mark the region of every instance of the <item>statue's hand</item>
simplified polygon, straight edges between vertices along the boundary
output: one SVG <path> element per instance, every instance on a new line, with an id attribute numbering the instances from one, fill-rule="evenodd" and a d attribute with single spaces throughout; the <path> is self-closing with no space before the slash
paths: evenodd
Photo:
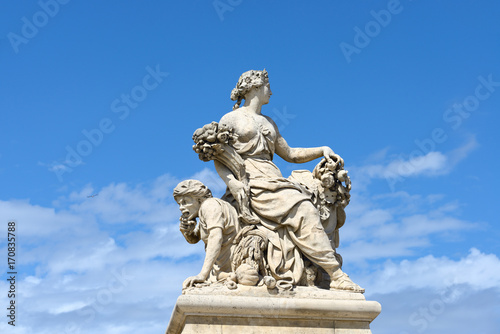
<path id="1" fill-rule="evenodd" d="M 205 282 L 206 279 L 199 274 L 199 275 L 188 277 L 183 283 L 183 289 L 193 286 L 194 283 L 201 283 Z"/>
<path id="2" fill-rule="evenodd" d="M 326 146 L 324 147 L 323 148 L 323 154 L 324 156 L 327 160 L 327 162 L 332 163 L 336 163 L 342 166 L 344 165 L 344 161 L 343 160 L 339 155 L 334 153 L 334 152 L 330 147 Z M 333 161 L 332 159 L 333 157 Z"/>
<path id="3" fill-rule="evenodd" d="M 328 146 L 324 146 L 323 149 L 323 155 L 328 161 L 332 160 L 330 159 L 336 155 L 333 150 L 329 147 Z"/>
<path id="4" fill-rule="evenodd" d="M 228 186 L 230 190 L 234 197 L 239 197 L 243 195 L 248 195 L 249 191 L 249 188 L 242 182 L 238 180 L 234 179 L 232 179 L 231 181 L 230 179 Z"/>
<path id="5" fill-rule="evenodd" d="M 260 224 L 260 219 L 253 215 L 250 209 L 250 190 L 249 186 L 238 180 L 233 179 L 229 181 L 228 186 L 236 201 L 238 205 L 240 215 L 239 216 L 243 223 L 248 224 Z"/>
<path id="6" fill-rule="evenodd" d="M 179 227 L 180 231 L 184 234 L 185 233 L 191 234 L 194 230 L 196 226 L 196 221 L 190 221 L 186 220 L 181 217 Z"/>

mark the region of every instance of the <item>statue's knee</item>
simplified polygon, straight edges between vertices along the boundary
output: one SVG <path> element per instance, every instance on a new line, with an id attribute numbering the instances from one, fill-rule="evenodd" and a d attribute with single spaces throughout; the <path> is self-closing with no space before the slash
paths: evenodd
<path id="1" fill-rule="evenodd" d="M 318 219 L 319 221 L 319 213 L 316 207 L 309 201 L 303 201 L 300 205 L 298 209 L 299 213 L 305 217 L 305 218 L 312 219 Z"/>

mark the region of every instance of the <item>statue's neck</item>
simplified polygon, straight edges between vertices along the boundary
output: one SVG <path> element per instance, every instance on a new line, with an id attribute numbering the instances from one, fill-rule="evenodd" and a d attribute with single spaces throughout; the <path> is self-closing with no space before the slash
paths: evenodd
<path id="1" fill-rule="evenodd" d="M 247 112 L 260 115 L 261 114 L 262 104 L 257 96 L 254 97 L 250 99 L 246 99 L 244 105 L 245 109 Z"/>

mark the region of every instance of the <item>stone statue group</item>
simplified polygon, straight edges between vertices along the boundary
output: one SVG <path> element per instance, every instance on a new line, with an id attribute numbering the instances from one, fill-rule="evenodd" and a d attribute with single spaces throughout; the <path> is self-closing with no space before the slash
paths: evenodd
<path id="1" fill-rule="evenodd" d="M 242 74 L 231 94 L 231 99 L 236 101 L 232 111 L 223 116 L 219 122 L 211 122 L 193 133 L 194 148 L 202 161 L 213 161 L 218 174 L 228 187 L 222 198 L 213 198 L 210 190 L 201 182 L 196 180 L 181 181 L 176 187 L 173 195 L 181 210 L 180 229 L 188 243 L 205 242 L 206 255 L 203 266 L 198 275 L 187 278 L 182 285 L 184 289 L 216 283 L 223 283 L 230 289 L 236 289 L 238 284 L 250 286 L 266 285 L 270 289 L 289 289 L 299 285 L 364 292 L 362 288 L 356 284 L 341 270 L 342 257 L 335 251 L 339 244 L 339 229 L 344 223 L 346 218 L 344 209 L 349 204 L 351 184 L 342 160 L 330 147 L 302 148 L 291 148 L 280 134 L 278 128 L 271 118 L 261 113 L 262 106 L 268 103 L 272 94 L 269 83 L 267 71 L 250 70 Z M 288 162 L 303 163 L 322 157 L 313 172 L 302 170 L 293 171 L 290 177 L 284 178 L 272 159 L 275 154 Z"/>

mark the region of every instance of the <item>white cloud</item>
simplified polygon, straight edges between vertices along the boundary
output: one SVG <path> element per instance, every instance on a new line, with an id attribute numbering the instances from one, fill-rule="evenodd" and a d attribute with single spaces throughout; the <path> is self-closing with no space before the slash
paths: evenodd
<path id="1" fill-rule="evenodd" d="M 353 167 L 352 169 L 362 180 L 379 179 L 387 179 L 411 177 L 420 175 L 431 176 L 445 174 L 449 171 L 448 166 L 448 157 L 444 154 L 440 152 L 429 152 L 427 154 L 409 158 L 399 157 L 396 159 L 386 163 L 370 164 L 360 167 Z"/>
<path id="2" fill-rule="evenodd" d="M 401 291 L 407 289 L 431 289 L 435 291 L 442 290 L 454 285 L 467 284 L 471 289 L 480 290 L 495 288 L 500 289 L 500 259 L 494 254 L 489 254 L 481 253 L 477 248 L 472 248 L 467 256 L 456 261 L 444 256 L 442 257 L 436 257 L 430 255 L 413 260 L 403 260 L 398 263 L 389 260 L 384 263 L 382 268 L 371 274 L 364 283 L 370 294 L 386 294 Z"/>
<path id="3" fill-rule="evenodd" d="M 413 289 L 409 288 L 396 293 L 370 295 L 369 299 L 377 300 L 382 306 L 382 312 L 370 326 L 373 333 L 382 334 L 414 334 L 418 333 L 433 334 L 451 333 L 458 334 L 483 333 L 497 333 L 500 326 L 500 311 L 498 304 L 500 293 L 497 289 L 486 289 L 477 291 L 466 285 L 457 285 L 438 291 L 427 289 Z"/>
<path id="4" fill-rule="evenodd" d="M 465 257 L 455 260 L 445 256 L 437 257 L 431 255 L 412 260 L 404 260 L 397 262 L 388 259 L 380 269 L 358 278 L 358 282 L 367 290 L 367 299 L 381 302 L 382 312 L 371 326 L 373 333 L 398 333 L 402 334 L 419 333 L 435 334 L 448 333 L 464 334 L 475 333 L 496 333 L 500 327 L 500 310 L 497 305 L 500 294 L 500 258 L 494 254 L 486 254 L 473 247 Z"/>
<path id="5" fill-rule="evenodd" d="M 171 196 L 173 188 L 179 180 L 169 175 L 163 175 L 151 182 L 135 185 L 123 183 L 108 185 L 99 189 L 89 185 L 55 201 L 54 208 L 32 204 L 27 200 L 0 201 L 0 219 L 15 218 L 20 228 L 22 265 L 30 267 L 25 276 L 19 276 L 20 290 L 19 303 L 25 313 L 25 322 L 15 329 L 20 333 L 114 333 L 132 333 L 142 328 L 141 333 L 163 332 L 167 326 L 168 318 L 185 278 L 198 273 L 203 262 L 204 248 L 202 243 L 195 245 L 188 244 L 180 234 L 178 224 L 179 211 Z M 341 231 L 341 253 L 348 264 L 358 267 L 369 259 L 408 256 L 414 255 L 415 250 L 430 246 L 430 236 L 463 231 L 475 225 L 453 217 L 457 204 L 449 201 L 442 195 L 420 196 L 399 192 L 371 197 L 358 193 L 353 194 L 352 204 L 348 208 L 348 221 Z M 455 274 L 451 259 L 430 257 L 397 264 L 388 262 L 381 269 L 366 275 L 364 281 L 360 281 L 370 294 L 391 294 L 395 290 L 383 290 L 382 280 L 387 280 L 397 288 L 434 288 L 431 277 L 423 276 L 424 280 L 420 285 L 405 285 L 391 272 L 404 272 L 408 266 L 418 268 L 447 268 L 438 279 L 449 273 Z M 202 180 L 217 194 L 221 195 L 226 187 L 212 170 L 206 169 L 191 177 Z M 482 253 L 472 254 L 466 258 L 476 263 L 495 264 L 495 260 Z M 470 273 L 469 278 L 480 284 L 479 269 Z M 486 282 L 491 286 L 493 272 L 488 272 Z M 6 281 L 0 283 L 0 291 L 6 291 Z M 472 284 L 457 279 L 453 284 Z M 5 305 L 7 296 L 1 296 L 0 302 Z M 92 193 L 100 193 L 96 197 L 88 198 Z M 421 275 L 410 271 L 412 275 Z"/>
<path id="6" fill-rule="evenodd" d="M 450 168 L 451 168 L 461 161 L 465 159 L 470 153 L 476 149 L 479 145 L 475 137 L 476 136 L 469 136 L 468 140 L 467 141 L 464 145 L 453 150 L 447 154 L 449 162 L 450 162 Z"/>
<path id="7" fill-rule="evenodd" d="M 75 203 L 70 205 L 70 209 L 76 213 L 81 214 L 89 213 L 98 217 L 105 223 L 123 223 L 134 222 L 146 224 L 151 223 L 162 223 L 171 216 L 175 207 L 173 202 L 168 203 L 166 194 L 158 191 L 158 184 L 162 180 L 157 180 L 153 188 L 149 188 L 149 185 L 139 185 L 132 187 L 124 183 L 112 184 L 105 187 L 98 191 L 98 196 L 91 198 L 87 198 L 88 194 L 95 192 L 89 189 L 77 193 L 73 192 L 69 197 L 70 201 Z"/>
<path id="8" fill-rule="evenodd" d="M 357 190 L 352 193 L 351 204 L 346 208 L 347 220 L 345 224 L 340 230 L 340 246 L 338 250 L 346 262 L 360 266 L 366 265 L 366 261 L 391 257 L 411 256 L 424 249 L 432 246 L 431 238 L 459 235 L 464 232 L 478 227 L 479 223 L 466 221 L 457 217 L 458 205 L 455 201 L 446 201 L 446 197 L 440 194 L 423 196 L 413 195 L 403 192 L 398 192 L 374 196 L 367 196 Z"/>
<path id="9" fill-rule="evenodd" d="M 78 302 L 74 302 L 63 304 L 53 309 L 48 310 L 49 313 L 56 315 L 73 311 L 78 310 L 86 306 L 87 306 L 87 304 L 83 302 L 79 301 Z"/>
<path id="10" fill-rule="evenodd" d="M 192 178 L 201 181 L 211 190 L 215 197 L 221 197 L 224 193 L 226 189 L 226 185 L 219 176 L 219 175 L 210 169 L 206 168 L 201 171 L 195 174 Z"/>
<path id="11" fill-rule="evenodd" d="M 141 327 L 141 333 L 149 334 L 166 331 L 168 319 L 177 298 L 180 294 L 182 282 L 186 277 L 196 274 L 201 267 L 203 258 L 197 257 L 188 262 L 178 263 L 166 260 L 130 261 L 124 266 L 110 264 L 105 268 L 92 268 L 84 273 L 63 275 L 53 272 L 36 279 L 35 285 L 32 277 L 18 282 L 20 294 L 17 298 L 17 304 L 23 311 L 22 323 L 27 329 L 25 333 L 111 333 L 118 328 L 128 328 L 124 333 L 131 333 Z M 0 286 L 1 291 L 7 291 L 7 282 L 1 281 Z M 2 295 L 0 302 L 6 303 L 7 299 Z M 192 246 L 186 243 L 187 247 Z"/>
<path id="12" fill-rule="evenodd" d="M 445 173 L 446 165 L 448 161 L 448 157 L 440 152 L 430 152 L 425 155 L 407 159 L 409 160 L 400 160 L 391 162 L 386 168 L 386 175 L 398 174 L 404 177 L 417 176 L 421 174 L 437 175 Z"/>
<path id="13" fill-rule="evenodd" d="M 48 164 L 40 161 L 39 162 L 38 160 L 37 165 L 44 167 L 46 167 L 48 171 L 58 173 L 66 172 L 70 172 L 71 170 L 71 168 L 70 168 L 64 164 L 66 161 L 63 163 L 54 161 L 54 162 Z"/>
<path id="14" fill-rule="evenodd" d="M 54 204 L 61 205 L 70 203 L 70 209 L 77 214 L 91 214 L 106 224 L 134 222 L 144 224 L 162 224 L 178 216 L 178 205 L 173 201 L 172 194 L 173 189 L 180 180 L 167 174 L 159 177 L 150 183 L 131 186 L 125 183 L 111 184 L 98 190 L 89 185 L 77 192 L 73 192 L 66 198 L 62 197 Z M 216 194 L 222 194 L 225 189 L 225 185 L 216 173 L 208 169 L 204 169 L 191 177 L 205 183 Z M 99 193 L 95 197 L 87 198 L 94 193 Z"/>
<path id="15" fill-rule="evenodd" d="M 18 200 L 0 201 L 0 221 L 16 221 L 18 232 L 24 237 L 47 237 L 56 233 L 60 233 L 65 230 L 72 229 L 78 229 L 82 224 L 86 223 L 92 225 L 93 222 L 88 220 L 83 216 L 79 216 L 65 210 L 57 211 L 53 208 L 48 208 L 37 205 L 30 204 L 29 200 Z"/>
<path id="16" fill-rule="evenodd" d="M 15 219 L 18 227 L 20 259 L 18 265 L 26 269 L 18 277 L 19 294 L 17 300 L 25 315 L 25 323 L 15 327 L 19 333 L 77 333 L 69 326 L 73 323 L 80 332 L 127 333 L 137 332 L 138 327 L 149 328 L 142 333 L 152 333 L 165 330 L 171 309 L 180 293 L 182 282 L 188 276 L 197 274 L 202 265 L 204 254 L 203 242 L 193 246 L 186 242 L 179 231 L 178 223 L 179 209 L 171 197 L 172 190 L 179 180 L 169 175 L 163 175 L 149 183 L 131 186 L 124 183 L 109 185 L 98 190 L 89 185 L 53 202 L 56 208 L 34 205 L 28 200 L 0 201 L 0 220 Z M 203 171 L 194 176 L 210 178 L 210 171 Z M 1 281 L 0 286 L 1 291 L 7 291 L 7 281 Z M 1 304 L 9 303 L 4 294 L 0 299 Z M 92 193 L 100 193 L 95 198 L 87 198 Z M 139 317 L 136 310 L 143 312 Z"/>
<path id="17" fill-rule="evenodd" d="M 385 179 L 394 192 L 394 184 L 403 180 L 409 177 L 415 177 L 424 176 L 429 177 L 445 175 L 451 172 L 456 165 L 467 157 L 478 145 L 474 136 L 469 136 L 465 144 L 449 152 L 445 153 L 438 151 L 423 152 L 419 147 L 408 154 L 401 154 L 395 158 L 393 155 L 389 161 L 387 155 L 388 149 L 381 150 L 370 156 L 370 162 L 365 165 L 357 167 L 356 166 L 350 167 L 352 174 L 358 185 L 365 189 L 372 179 Z"/>

